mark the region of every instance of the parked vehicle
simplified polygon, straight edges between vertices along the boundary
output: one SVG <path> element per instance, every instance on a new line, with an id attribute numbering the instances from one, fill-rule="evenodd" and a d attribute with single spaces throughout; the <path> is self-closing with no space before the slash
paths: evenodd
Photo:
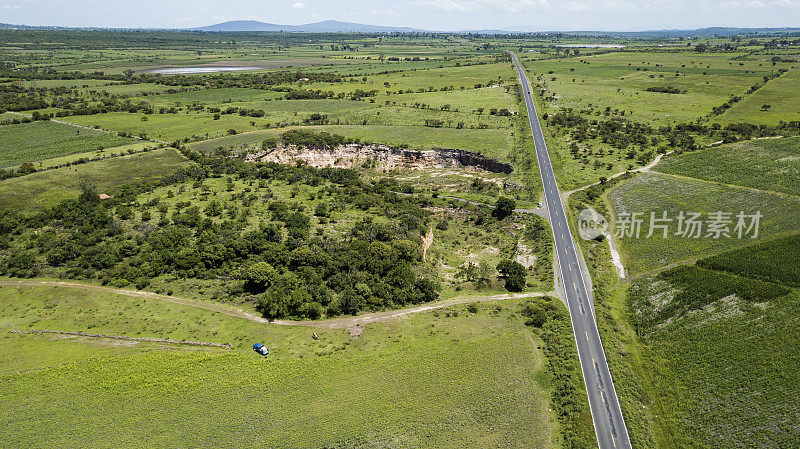
<path id="1" fill-rule="evenodd" d="M 261 343 L 257 343 L 253 345 L 253 350 L 259 354 L 265 356 L 269 355 L 269 349 Z"/>

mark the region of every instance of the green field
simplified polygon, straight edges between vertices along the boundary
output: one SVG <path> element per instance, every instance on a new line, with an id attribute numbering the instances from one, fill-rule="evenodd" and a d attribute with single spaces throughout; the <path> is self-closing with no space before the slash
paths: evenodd
<path id="1" fill-rule="evenodd" d="M 84 164 L 43 171 L 20 177 L 0 181 L 0 208 L 31 213 L 43 210 L 69 198 L 76 198 L 80 192 L 80 183 L 85 180 L 95 184 L 100 193 L 111 192 L 116 188 L 125 184 L 148 179 L 157 179 L 188 164 L 187 160 L 174 149 L 165 149 L 91 162 Z"/>
<path id="2" fill-rule="evenodd" d="M 54 157 L 95 150 L 99 147 L 112 147 L 134 143 L 133 139 L 125 138 L 103 132 L 78 128 L 62 124 L 46 121 L 12 125 L 0 126 L 0 168 Z"/>
<path id="3" fill-rule="evenodd" d="M 447 148 L 462 149 L 489 155 L 506 155 L 510 149 L 510 135 L 509 131 L 498 129 L 479 130 L 463 129 L 437 129 L 418 126 L 345 126 L 328 125 L 310 127 L 313 129 L 340 134 L 352 138 L 392 145 L 406 145 L 416 149 Z M 276 129 L 256 131 L 215 139 L 193 143 L 187 146 L 202 151 L 208 151 L 221 147 L 226 148 L 230 147 L 237 148 L 259 148 L 261 143 L 266 137 L 280 135 L 288 129 Z"/>
<path id="4" fill-rule="evenodd" d="M 792 447 L 797 440 L 799 416 L 795 405 L 800 397 L 795 381 L 799 373 L 800 359 L 792 344 L 800 337 L 798 315 L 800 297 L 796 292 L 780 298 L 743 300 L 739 295 L 721 290 L 703 307 L 690 313 L 660 316 L 673 302 L 693 289 L 708 290 L 708 285 L 717 283 L 714 276 L 720 279 L 734 277 L 696 268 L 704 272 L 701 286 L 677 283 L 664 276 L 642 278 L 634 282 L 630 291 L 630 308 L 640 324 L 637 329 L 643 345 L 647 361 L 644 385 L 650 386 L 638 395 L 645 397 L 653 420 L 650 430 L 656 447 L 700 447 L 717 448 L 740 447 Z"/>
<path id="5" fill-rule="evenodd" d="M 526 62 L 526 66 L 532 74 L 532 82 L 544 83 L 556 96 L 555 104 L 560 108 L 570 107 L 578 111 L 587 108 L 601 112 L 607 107 L 627 111 L 633 120 L 658 124 L 670 124 L 688 121 L 709 113 L 713 107 L 722 104 L 733 94 L 740 95 L 764 76 L 775 72 L 779 69 L 791 67 L 789 62 L 774 66 L 756 60 L 730 61 L 731 56 L 727 54 L 700 54 L 645 52 L 613 52 L 604 54 L 581 56 L 552 60 Z M 668 94 L 646 91 L 651 87 L 671 87 L 687 92 L 683 94 Z"/>
<path id="6" fill-rule="evenodd" d="M 800 98 L 797 94 L 796 88 L 800 82 L 800 69 L 793 69 L 778 78 L 770 81 L 763 87 L 734 105 L 729 111 L 718 117 L 714 121 L 724 124 L 745 122 L 760 125 L 773 125 L 781 121 L 800 121 Z M 763 105 L 769 105 L 768 109 L 763 109 Z"/>
<path id="7" fill-rule="evenodd" d="M 776 240 L 699 260 L 698 265 L 707 268 L 731 273 L 741 276 L 771 282 L 781 283 L 793 287 L 800 287 L 800 252 L 796 251 L 800 243 L 800 235 L 797 235 Z"/>
<path id="8" fill-rule="evenodd" d="M 779 192 L 796 196 L 800 191 L 800 138 L 786 138 L 749 141 L 716 147 L 699 151 L 666 158 L 661 161 L 655 169 L 660 172 L 685 176 L 727 184 Z"/>
<path id="9" fill-rule="evenodd" d="M 360 447 L 377 444 L 398 447 L 556 447 L 560 444 L 554 414 L 548 411 L 548 383 L 540 341 L 512 313 L 516 303 L 505 301 L 499 314 L 484 305 L 473 315 L 460 306 L 457 318 L 440 311 L 391 322 L 366 325 L 362 336 L 352 340 L 345 329 L 314 329 L 320 340 L 311 339 L 311 329 L 258 324 L 225 315 L 157 300 L 62 288 L 0 286 L 3 330 L 41 328 L 233 343 L 231 350 L 145 343 L 121 344 L 113 340 L 6 334 L 0 337 L 3 353 L 1 440 L 16 446 L 58 447 L 89 444 L 95 447 L 141 447 L 185 445 L 255 447 Z M 272 351 L 267 360 L 253 353 L 249 346 L 255 341 L 265 342 Z M 43 346 L 54 355 L 42 357 Z"/>
<path id="10" fill-rule="evenodd" d="M 736 216 L 740 211 L 750 215 L 759 210 L 762 215 L 758 239 L 765 239 L 791 233 L 800 227 L 800 199 L 743 188 L 730 187 L 688 178 L 681 178 L 655 173 L 646 173 L 619 185 L 610 191 L 608 196 L 613 209 L 618 217 L 621 212 L 641 212 L 643 220 L 640 238 L 619 238 L 624 265 L 633 275 L 640 274 L 681 261 L 731 249 L 754 242 L 751 234 L 740 239 L 733 230 L 737 223 Z M 656 213 L 656 217 L 661 217 L 664 210 L 669 218 L 676 220 L 680 211 L 703 213 L 703 221 L 708 220 L 708 213 L 719 211 L 731 213 L 733 222 L 729 227 L 731 237 L 706 238 L 707 227 L 703 226 L 701 239 L 673 235 L 677 230 L 677 221 L 671 223 L 667 238 L 663 238 L 663 231 L 657 228 L 652 236 L 648 239 L 651 212 Z"/>

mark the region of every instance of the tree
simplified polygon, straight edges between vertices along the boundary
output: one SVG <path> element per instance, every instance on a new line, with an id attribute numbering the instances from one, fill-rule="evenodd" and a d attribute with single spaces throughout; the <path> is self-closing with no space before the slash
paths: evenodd
<path id="1" fill-rule="evenodd" d="M 272 265 L 264 261 L 251 265 L 246 272 L 246 287 L 251 291 L 262 291 L 272 285 L 275 279 L 276 272 Z"/>
<path id="2" fill-rule="evenodd" d="M 707 51 L 708 48 L 706 44 L 702 43 L 695 45 L 695 52 L 702 53 L 706 51 Z"/>
<path id="3" fill-rule="evenodd" d="M 25 175 L 36 172 L 36 170 L 34 166 L 31 162 L 26 162 L 21 165 L 18 171 L 19 174 L 24 175 Z"/>
<path id="4" fill-rule="evenodd" d="M 496 203 L 494 208 L 491 215 L 501 220 L 502 220 L 511 215 L 516 207 L 515 200 L 507 197 L 500 197 Z"/>
<path id="5" fill-rule="evenodd" d="M 505 277 L 505 285 L 506 289 L 513 292 L 517 292 L 521 291 L 525 288 L 527 271 L 523 265 L 518 262 L 509 260 L 503 260 L 498 264 L 497 269 L 500 274 Z"/>

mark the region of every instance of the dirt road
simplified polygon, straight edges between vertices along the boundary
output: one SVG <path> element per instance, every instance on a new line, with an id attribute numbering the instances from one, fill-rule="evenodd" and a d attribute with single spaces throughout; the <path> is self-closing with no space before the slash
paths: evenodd
<path id="1" fill-rule="evenodd" d="M 380 312 L 366 313 L 361 315 L 311 321 L 275 320 L 270 323 L 278 325 L 299 326 L 325 328 L 349 328 L 359 325 L 396 319 L 418 313 L 450 306 L 474 302 L 483 302 L 517 298 L 535 297 L 548 295 L 555 296 L 555 292 L 532 292 L 528 293 L 514 293 L 479 296 L 467 295 L 408 308 Z M 264 324 L 271 322 L 256 314 L 232 306 L 198 301 L 144 291 L 121 289 L 95 285 L 63 281 L 31 280 L 0 280 L 0 286 L 45 286 L 62 287 L 97 291 L 135 297 L 140 297 L 154 299 L 199 308 Z"/>

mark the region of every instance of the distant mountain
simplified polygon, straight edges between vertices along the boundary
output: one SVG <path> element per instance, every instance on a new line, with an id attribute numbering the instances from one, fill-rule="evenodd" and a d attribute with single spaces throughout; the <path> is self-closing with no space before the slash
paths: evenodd
<path id="1" fill-rule="evenodd" d="M 174 31 L 233 32 L 295 32 L 318 33 L 439 33 L 492 35 L 513 34 L 527 34 L 584 36 L 597 37 L 654 39 L 652 38 L 705 37 L 743 35 L 770 35 L 785 34 L 800 35 L 800 28 L 758 28 L 712 27 L 688 30 L 675 29 L 671 30 L 623 31 L 541 31 L 519 27 L 507 29 L 462 30 L 446 32 L 405 27 L 381 26 L 329 20 L 301 25 L 282 25 L 250 20 L 235 20 L 207 26 Z M 85 27 L 37 26 L 0 23 L 0 30 L 101 30 L 105 29 L 118 30 L 165 30 L 165 28 L 107 28 Z"/>
<path id="2" fill-rule="evenodd" d="M 290 32 L 329 33 L 367 33 L 410 32 L 426 32 L 424 30 L 407 27 L 401 27 L 379 26 L 329 20 L 319 22 L 300 25 L 283 25 L 267 23 L 250 20 L 244 21 L 230 21 L 203 27 L 193 28 L 192 30 L 198 31 L 219 32 L 281 32 L 279 31 Z"/>

